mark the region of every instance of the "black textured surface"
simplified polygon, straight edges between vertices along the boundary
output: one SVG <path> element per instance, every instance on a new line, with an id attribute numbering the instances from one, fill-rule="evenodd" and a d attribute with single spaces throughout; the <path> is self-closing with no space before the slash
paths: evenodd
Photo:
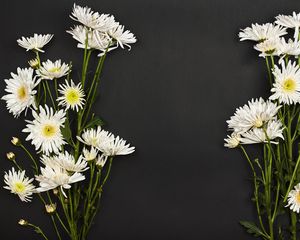
<path id="1" fill-rule="evenodd" d="M 103 208 L 97 218 L 89 239 L 118 240 L 162 240 L 171 239 L 186 240 L 251 239 L 238 224 L 239 219 L 250 220 L 254 219 L 253 208 L 249 199 L 251 191 L 248 166 L 238 151 L 223 149 L 223 139 L 226 134 L 226 121 L 238 106 L 243 104 L 252 97 L 267 96 L 267 83 L 264 63 L 249 43 L 239 43 L 237 36 L 239 29 L 254 22 L 263 23 L 272 20 L 279 13 L 287 14 L 300 10 L 299 2 L 295 0 L 284 1 L 276 0 L 188 0 L 184 1 L 166 0 L 120 0 L 98 1 L 86 0 L 75 3 L 91 6 L 96 11 L 111 13 L 138 37 L 138 41 L 130 52 L 119 50 L 110 54 L 105 65 L 96 112 L 108 122 L 108 128 L 131 142 L 138 149 L 134 155 L 119 158 L 114 163 L 112 176 L 105 191 L 102 203 Z M 55 33 L 55 38 L 42 57 L 52 59 L 61 58 L 67 62 L 71 60 L 79 66 L 82 58 L 82 51 L 75 48 L 76 44 L 65 31 L 75 23 L 68 17 L 74 2 L 69 0 L 53 0 L 49 1 L 35 0 L 3 0 L 1 4 L 0 78 L 4 79 L 19 66 L 23 68 L 32 56 L 16 45 L 16 39 L 22 36 L 29 36 L 35 33 Z M 37 199 L 30 204 L 23 203 L 5 190 L 0 189 L 1 235 L 11 240 L 22 239 L 40 239 L 30 230 L 17 226 L 18 219 L 23 217 L 41 225 L 53 240 L 52 227 Z M 24 125 L 22 119 L 16 120 L 5 110 L 5 104 L 1 101 L 1 174 L 12 166 L 5 158 L 5 152 L 12 150 L 19 154 L 18 161 L 28 162 L 9 142 L 11 136 L 19 134 Z M 1 80 L 1 96 L 5 85 Z"/>

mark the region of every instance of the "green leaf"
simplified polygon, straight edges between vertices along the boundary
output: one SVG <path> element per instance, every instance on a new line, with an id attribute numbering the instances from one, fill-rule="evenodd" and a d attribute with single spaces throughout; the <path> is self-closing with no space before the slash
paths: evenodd
<path id="1" fill-rule="evenodd" d="M 93 117 L 91 121 L 86 124 L 85 128 L 92 128 L 96 126 L 102 126 L 104 125 L 104 121 L 98 117 Z"/>
<path id="2" fill-rule="evenodd" d="M 245 226 L 246 231 L 251 234 L 255 236 L 256 237 L 262 236 L 264 235 L 262 231 L 252 222 L 246 221 L 240 221 L 240 223 L 244 228 Z"/>
<path id="3" fill-rule="evenodd" d="M 70 128 L 70 124 L 68 118 L 66 118 L 64 125 L 64 127 L 61 127 L 61 132 L 64 138 L 65 138 L 68 143 L 72 142 L 70 141 L 72 137 L 72 133 Z"/>

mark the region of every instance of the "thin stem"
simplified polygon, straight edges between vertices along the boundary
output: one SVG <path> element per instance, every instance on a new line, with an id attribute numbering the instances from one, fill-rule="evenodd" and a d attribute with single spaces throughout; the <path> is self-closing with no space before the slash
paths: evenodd
<path id="1" fill-rule="evenodd" d="M 33 227 L 37 233 L 42 235 L 42 236 L 45 240 L 49 240 L 44 233 L 41 228 L 33 224 L 29 223 L 27 223 L 27 225 Z"/>
<path id="2" fill-rule="evenodd" d="M 283 202 L 286 202 L 288 195 L 293 185 L 296 174 L 297 171 L 299 166 L 300 160 L 300 154 L 299 154 L 295 167 L 293 172 L 292 177 L 290 181 L 290 183 L 285 196 Z"/>
<path id="3" fill-rule="evenodd" d="M 32 155 L 23 144 L 20 145 L 21 147 L 26 153 L 30 158 L 32 161 L 33 162 L 36 173 L 37 175 L 38 171 L 38 166 L 35 159 L 34 159 Z"/>
<path id="4" fill-rule="evenodd" d="M 56 105 L 54 100 L 49 86 L 48 81 L 45 81 L 46 87 L 48 91 L 48 93 L 50 97 L 54 110 L 56 111 Z"/>

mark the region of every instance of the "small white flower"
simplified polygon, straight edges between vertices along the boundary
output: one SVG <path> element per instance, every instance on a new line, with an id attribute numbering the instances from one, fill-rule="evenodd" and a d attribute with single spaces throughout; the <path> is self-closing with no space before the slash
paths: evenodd
<path id="1" fill-rule="evenodd" d="M 16 172 L 14 168 L 7 173 L 5 173 L 4 180 L 4 181 L 7 186 L 4 186 L 4 188 L 11 191 L 11 193 L 18 195 L 21 200 L 22 201 L 27 202 L 31 201 L 32 195 L 35 191 L 35 188 L 32 182 L 35 179 L 29 179 L 29 178 L 25 176 L 25 171 L 20 171 Z"/>
<path id="2" fill-rule="evenodd" d="M 262 42 L 269 39 L 278 38 L 283 35 L 287 34 L 286 30 L 287 29 L 282 27 L 275 25 L 271 23 L 261 24 L 252 24 L 251 27 L 248 27 L 244 29 L 239 33 L 240 41 L 249 40 L 260 42 Z"/>
<path id="3" fill-rule="evenodd" d="M 32 114 L 35 120 L 29 121 L 27 120 L 28 123 L 23 131 L 29 134 L 26 139 L 27 141 L 31 140 L 31 144 L 35 145 L 36 150 L 41 150 L 44 154 L 49 154 L 53 152 L 58 153 L 64 143 L 65 144 L 60 128 L 64 126 L 65 118 L 65 111 L 61 110 L 55 113 L 52 108 L 49 108 L 46 104 L 44 109 L 41 105 L 38 112 L 32 110 Z"/>
<path id="4" fill-rule="evenodd" d="M 106 162 L 107 162 L 108 156 L 107 156 L 103 154 L 102 154 L 98 156 L 96 163 L 96 165 L 102 168 L 103 168 Z"/>
<path id="5" fill-rule="evenodd" d="M 57 60 L 54 62 L 47 60 L 47 61 L 42 63 L 42 65 L 36 72 L 38 76 L 40 76 L 41 79 L 51 80 L 60 78 L 66 75 L 70 72 L 70 67 L 69 65 L 65 63 L 61 63 L 61 60 Z"/>
<path id="6" fill-rule="evenodd" d="M 265 101 L 261 98 L 257 99 L 253 99 L 246 104 L 242 107 L 237 108 L 234 115 L 227 121 L 229 129 L 237 133 L 243 133 L 253 128 L 260 128 L 269 121 L 275 119 L 277 114 L 278 110 L 281 106 L 277 106 L 277 104 L 270 101 L 269 100 Z"/>
<path id="7" fill-rule="evenodd" d="M 85 176 L 80 173 L 77 172 L 73 173 L 69 173 L 58 165 L 54 165 L 51 167 L 47 165 L 45 167 L 41 167 L 41 175 L 37 176 L 36 175 L 36 179 L 39 183 L 39 187 L 35 190 L 38 192 L 42 192 L 47 191 L 60 187 L 62 192 L 63 193 L 65 197 L 67 197 L 63 189 L 70 189 L 71 185 L 70 184 L 81 181 L 85 180 Z"/>
<path id="8" fill-rule="evenodd" d="M 28 38 L 22 37 L 22 38 L 17 40 L 18 45 L 24 48 L 28 51 L 31 50 L 35 51 L 44 52 L 42 49 L 47 43 L 49 43 L 53 36 L 52 34 L 45 34 L 47 35 L 39 34 L 34 34 L 34 36 L 32 37 L 26 37 Z"/>
<path id="9" fill-rule="evenodd" d="M 278 142 L 272 140 L 279 138 L 284 139 L 282 132 L 283 132 L 283 127 L 280 121 L 276 120 L 270 120 L 265 127 L 265 129 L 263 128 L 254 128 L 242 134 L 240 140 L 241 144 L 245 144 L 266 143 L 270 140 L 270 143 L 274 144 L 278 144 Z"/>
<path id="10" fill-rule="evenodd" d="M 275 78 L 275 84 L 274 82 L 273 87 L 270 91 L 274 93 L 270 97 L 271 100 L 275 100 L 278 99 L 280 103 L 291 104 L 295 104 L 299 102 L 300 102 L 300 73 L 299 66 L 294 62 L 293 64 L 290 60 L 287 65 L 286 67 L 284 62 L 282 62 L 282 69 L 280 69 L 276 64 L 273 73 L 273 74 Z"/>
<path id="11" fill-rule="evenodd" d="M 87 163 L 81 156 L 75 161 L 75 160 L 74 156 L 69 153 L 66 150 L 64 153 L 60 153 L 56 156 L 54 158 L 55 161 L 64 169 L 69 172 L 82 172 L 88 170 Z"/>
<path id="12" fill-rule="evenodd" d="M 288 207 L 294 212 L 295 212 L 299 213 L 300 209 L 300 183 L 299 183 L 293 187 L 295 188 L 289 192 L 288 195 L 288 204 L 285 206 Z"/>
<path id="13" fill-rule="evenodd" d="M 259 54 L 260 57 L 272 56 L 270 55 L 276 56 L 280 54 L 279 50 L 280 46 L 280 42 L 279 38 L 271 38 L 273 39 L 268 39 L 262 42 L 255 45 L 254 48 L 256 50 L 262 53 Z"/>
<path id="14" fill-rule="evenodd" d="M 4 81 L 7 85 L 5 90 L 8 94 L 4 95 L 1 99 L 6 101 L 6 105 L 9 112 L 13 114 L 17 118 L 24 110 L 26 111 L 29 107 L 34 106 L 35 108 L 35 97 L 36 91 L 34 89 L 38 83 L 37 83 L 33 77 L 33 69 L 29 68 L 22 69 L 18 67 L 17 74 L 11 73 L 11 78 Z"/>
<path id="15" fill-rule="evenodd" d="M 227 135 L 227 138 L 223 140 L 225 141 L 224 146 L 230 148 L 235 148 L 239 146 L 241 138 L 240 139 L 240 135 L 234 132 L 230 135 L 231 136 Z"/>
<path id="16" fill-rule="evenodd" d="M 296 41 L 291 40 L 293 39 L 289 39 L 287 43 L 285 39 L 286 38 L 281 38 L 279 43 L 278 50 L 280 53 L 280 55 L 289 56 L 296 56 L 300 55 L 300 42 L 298 40 Z"/>
<path id="17" fill-rule="evenodd" d="M 132 44 L 136 42 L 137 40 L 133 33 L 132 33 L 128 30 L 124 31 L 124 26 L 119 24 L 115 27 L 111 29 L 107 32 L 110 37 L 114 39 L 117 43 L 117 47 L 119 44 L 121 48 L 125 48 L 123 47 L 126 46 L 129 48 L 130 51 L 131 47 L 129 44 Z"/>
<path id="18" fill-rule="evenodd" d="M 63 95 L 56 99 L 59 103 L 58 105 L 66 107 L 66 109 L 67 109 L 71 108 L 73 111 L 75 108 L 78 113 L 79 109 L 82 109 L 85 102 L 84 95 L 85 97 L 85 95 L 82 88 L 81 83 L 78 83 L 78 85 L 75 85 L 73 81 L 71 79 L 70 85 L 69 83 L 66 79 L 65 84 L 60 84 L 60 88 L 58 91 Z"/>
<path id="19" fill-rule="evenodd" d="M 296 39 L 298 38 L 300 23 L 300 13 L 296 14 L 294 11 L 292 15 L 278 15 L 276 18 L 276 19 L 275 23 L 282 26 L 289 28 L 295 28 L 295 32 L 294 37 Z"/>
<path id="20" fill-rule="evenodd" d="M 91 148 L 89 151 L 87 148 L 83 148 L 83 158 L 87 161 L 91 161 L 96 159 L 98 152 L 96 148 L 92 147 Z"/>
<path id="21" fill-rule="evenodd" d="M 81 136 L 77 136 L 77 139 L 83 143 L 89 146 L 96 147 L 96 148 L 101 144 L 112 140 L 113 134 L 108 132 L 108 131 L 103 130 L 99 125 L 97 128 L 98 129 L 88 129 L 84 130 Z"/>

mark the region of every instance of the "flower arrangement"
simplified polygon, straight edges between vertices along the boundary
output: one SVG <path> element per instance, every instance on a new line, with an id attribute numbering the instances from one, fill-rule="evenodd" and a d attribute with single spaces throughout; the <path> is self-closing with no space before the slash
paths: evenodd
<path id="1" fill-rule="evenodd" d="M 115 19 L 113 15 L 96 13 L 88 7 L 82 7 L 75 4 L 70 17 L 80 24 L 67 31 L 78 42 L 77 47 L 83 50 L 82 71 L 79 78 L 77 73 L 73 75 L 72 63 L 65 63 L 60 60 L 53 61 L 49 60 L 43 61 L 40 54 L 44 53 L 44 48 L 53 38 L 53 34 L 35 34 L 31 37 L 23 37 L 17 41 L 18 45 L 35 54 L 35 58 L 28 62 L 31 67 L 25 68 L 17 68 L 17 73 L 11 73 L 11 77 L 6 80 L 6 94 L 2 98 L 6 103 L 7 109 L 16 118 L 26 116 L 26 125 L 23 131 L 27 136 L 26 140 L 33 145 L 34 149 L 27 148 L 18 137 L 13 137 L 11 141 L 13 145 L 23 150 L 32 163 L 33 173 L 23 169 L 14 152 L 7 153 L 7 157 L 15 166 L 5 174 L 4 179 L 5 184 L 4 188 L 15 194 L 24 202 L 30 202 L 34 196 L 40 199 L 53 224 L 58 239 L 65 239 L 65 235 L 74 240 L 81 240 L 86 239 L 100 206 L 100 202 L 104 187 L 110 175 L 113 159 L 119 155 L 127 155 L 132 153 L 136 150 L 123 139 L 103 129 L 103 121 L 92 112 L 99 86 L 101 73 L 105 59 L 108 53 L 113 50 L 126 47 L 130 50 L 132 44 L 136 42 L 135 36 Z M 18 223 L 23 226 L 31 227 L 45 239 L 49 239 L 40 227 L 22 218 Z M 98 62 L 95 71 L 89 64 L 94 53 Z"/>
<path id="2" fill-rule="evenodd" d="M 230 133 L 225 140 L 225 146 L 229 148 L 240 148 L 250 166 L 254 188 L 252 200 L 256 210 L 256 221 L 241 221 L 240 223 L 246 228 L 247 232 L 262 239 L 290 239 L 294 240 L 299 239 L 299 234 L 300 188 L 300 171 L 299 167 L 300 159 L 299 147 L 300 123 L 300 45 L 299 39 L 300 15 L 295 13 L 291 15 L 278 15 L 274 23 L 254 24 L 240 31 L 239 35 L 240 41 L 250 40 L 255 42 L 254 48 L 265 61 L 267 71 L 266 75 L 270 85 L 270 94 L 269 99 L 265 100 L 263 98 L 253 99 L 243 106 L 236 109 L 234 114 L 227 122 Z M 252 149 L 249 155 L 249 144 L 257 144 L 260 146 Z"/>

